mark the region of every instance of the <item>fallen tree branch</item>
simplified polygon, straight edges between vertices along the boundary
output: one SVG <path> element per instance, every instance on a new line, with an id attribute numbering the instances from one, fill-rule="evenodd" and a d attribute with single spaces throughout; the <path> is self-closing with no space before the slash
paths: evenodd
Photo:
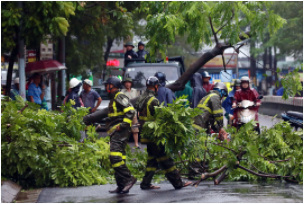
<path id="1" fill-rule="evenodd" d="M 292 159 L 290 158 L 283 160 L 272 161 L 268 159 L 260 154 L 258 155 L 268 161 L 270 162 L 268 163 L 272 163 L 283 162 L 289 161 Z"/>
<path id="2" fill-rule="evenodd" d="M 227 167 L 225 164 L 224 166 L 217 170 L 211 173 L 204 173 L 201 175 L 201 179 L 193 184 L 193 186 L 197 187 L 200 183 L 202 181 L 207 179 L 211 177 L 214 177 L 218 175 L 224 171 L 224 170 L 228 168 Z"/>
<path id="3" fill-rule="evenodd" d="M 244 170 L 254 175 L 262 177 L 275 178 L 290 178 L 294 176 L 286 176 L 276 175 L 270 174 L 272 175 L 268 174 L 261 174 L 246 168 L 240 165 L 236 165 L 238 166 L 236 167 Z"/>
<path id="4" fill-rule="evenodd" d="M 222 147 L 231 151 L 237 155 L 237 152 L 234 150 L 224 146 L 218 143 L 212 143 L 211 141 L 212 144 Z"/>
<path id="5" fill-rule="evenodd" d="M 178 155 L 181 161 L 187 170 L 187 167 L 182 159 L 180 155 L 181 155 L 181 153 L 179 150 Z M 199 172 L 192 168 L 190 164 L 189 167 L 190 169 L 191 167 L 191 171 L 192 169 L 195 173 L 199 173 Z"/>
<path id="6" fill-rule="evenodd" d="M 214 185 L 218 185 L 229 175 L 227 174 L 226 173 L 227 169 L 225 169 L 221 175 L 216 179 L 214 181 Z"/>
<path id="7" fill-rule="evenodd" d="M 211 18 L 209 15 L 209 21 L 211 26 L 212 32 L 213 33 L 216 44 L 218 44 L 218 39 L 216 34 L 214 30 L 214 29 Z"/>
<path id="8" fill-rule="evenodd" d="M 17 112 L 20 113 L 21 113 L 30 105 L 26 104 L 22 109 Z"/>

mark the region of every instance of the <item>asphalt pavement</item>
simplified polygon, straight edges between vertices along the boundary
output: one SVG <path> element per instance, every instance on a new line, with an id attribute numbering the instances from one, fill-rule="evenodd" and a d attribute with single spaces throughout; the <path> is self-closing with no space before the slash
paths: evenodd
<path id="1" fill-rule="evenodd" d="M 216 185 L 211 181 L 200 182 L 202 183 L 197 187 L 190 186 L 176 191 L 170 184 L 166 183 L 158 184 L 162 189 L 154 190 L 141 190 L 138 184 L 131 189 L 129 194 L 109 194 L 108 191 L 117 187 L 114 185 L 95 185 L 86 187 L 66 188 L 44 188 L 37 201 L 38 202 L 46 202 L 50 203 L 57 202 L 76 202 L 86 203 L 90 202 L 99 203 L 223 203 L 255 203 L 259 202 L 266 203 L 280 203 L 287 202 L 292 203 L 299 202 L 303 203 L 303 186 L 278 182 L 268 183 L 231 182 L 223 182 L 219 185 Z"/>

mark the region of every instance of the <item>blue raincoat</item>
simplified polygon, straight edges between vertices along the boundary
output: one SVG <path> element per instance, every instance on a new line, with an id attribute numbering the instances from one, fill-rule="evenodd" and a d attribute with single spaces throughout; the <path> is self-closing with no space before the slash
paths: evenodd
<path id="1" fill-rule="evenodd" d="M 228 96 L 224 101 L 222 104 L 222 106 L 225 110 L 227 114 L 228 113 L 232 115 L 233 115 L 234 110 L 230 109 L 232 108 L 232 98 L 233 98 L 236 91 L 235 88 L 233 90 L 229 92 Z"/>
<path id="2" fill-rule="evenodd" d="M 174 99 L 175 101 L 176 99 L 176 98 L 174 94 L 171 89 L 165 88 L 166 83 L 164 82 L 162 82 L 161 85 L 158 90 L 157 94 L 157 98 L 159 101 L 161 105 L 162 101 L 166 107 L 168 103 L 172 103 Z"/>

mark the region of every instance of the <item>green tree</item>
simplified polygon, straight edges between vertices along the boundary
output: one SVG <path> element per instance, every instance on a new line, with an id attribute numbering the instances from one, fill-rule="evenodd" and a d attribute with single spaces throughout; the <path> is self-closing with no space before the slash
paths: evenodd
<path id="1" fill-rule="evenodd" d="M 105 76 L 106 68 L 106 63 L 114 40 L 120 41 L 122 44 L 124 39 L 130 37 L 132 33 L 133 24 L 132 11 L 139 6 L 139 2 L 124 2 L 119 1 L 115 2 L 78 2 L 75 18 L 74 16 L 70 20 L 71 27 L 67 39 L 67 64 L 70 68 L 69 72 L 74 75 L 79 75 L 86 76 L 86 71 L 91 70 L 95 73 L 104 73 L 103 77 Z M 105 52 L 103 49 L 105 46 Z"/>
<path id="2" fill-rule="evenodd" d="M 196 51 L 204 45 L 212 45 L 212 39 L 217 45 L 209 52 L 205 53 L 194 63 L 190 67 L 180 78 L 180 79 L 169 87 L 173 90 L 179 90 L 183 88 L 189 77 L 211 59 L 218 55 L 223 55 L 225 49 L 233 47 L 238 52 L 243 43 L 236 47 L 234 46 L 242 40 L 254 36 L 259 36 L 263 35 L 263 31 L 267 29 L 271 35 L 284 25 L 285 20 L 271 10 L 271 2 L 206 2 L 202 1 L 196 2 L 141 2 L 141 11 L 148 12 L 146 31 L 146 37 L 150 40 L 147 45 L 150 49 L 151 55 L 156 55 L 159 51 L 164 57 L 166 50 L 166 46 L 174 43 L 177 36 L 187 36 L 187 41 Z M 240 28 L 251 26 L 249 32 Z"/>
<path id="3" fill-rule="evenodd" d="M 53 36 L 51 37 L 66 35 L 69 25 L 67 18 L 71 15 L 74 15 L 75 3 L 69 2 L 50 2 L 46 1 L 36 2 L 22 2 L 22 6 L 16 2 L 8 1 L 6 2 L 1 2 L 2 9 L 1 10 L 1 23 L 2 21 L 1 30 L 1 45 L 2 53 L 7 52 L 11 53 L 9 66 L 7 80 L 7 95 L 9 95 L 10 91 L 12 72 L 13 64 L 16 58 L 18 51 L 18 37 L 20 36 L 24 41 L 27 46 L 36 46 L 46 39 L 47 34 Z"/>

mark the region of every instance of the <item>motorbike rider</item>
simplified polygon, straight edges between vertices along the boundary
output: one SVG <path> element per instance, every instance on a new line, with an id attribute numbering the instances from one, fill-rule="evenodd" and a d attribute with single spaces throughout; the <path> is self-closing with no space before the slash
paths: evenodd
<path id="1" fill-rule="evenodd" d="M 166 107 L 168 103 L 172 103 L 176 98 L 173 92 L 169 89 L 165 87 L 166 85 L 166 77 L 165 73 L 161 72 L 156 72 L 154 76 L 159 79 L 160 87 L 159 86 L 157 94 L 157 98 L 161 104 L 163 101 Z"/>
<path id="2" fill-rule="evenodd" d="M 204 112 L 200 115 L 196 116 L 193 126 L 196 130 L 207 129 L 207 134 L 211 134 L 211 128 L 214 132 L 219 133 L 218 139 L 222 140 L 229 140 L 227 132 L 223 128 L 223 110 L 221 105 L 221 101 L 224 97 L 228 95 L 228 91 L 226 86 L 223 82 L 219 82 L 214 85 L 213 89 L 201 100 L 197 107 L 201 109 Z M 192 162 L 189 167 L 189 179 L 191 179 L 198 173 L 194 171 L 202 168 L 199 166 L 204 166 L 208 163 L 207 161 L 205 165 L 199 158 L 196 158 L 196 161 Z"/>
<path id="3" fill-rule="evenodd" d="M 145 55 L 147 55 L 150 53 L 148 52 L 144 49 L 145 47 L 145 45 L 141 40 L 138 44 L 138 51 L 136 52 L 138 56 L 139 59 L 145 59 Z"/>
<path id="4" fill-rule="evenodd" d="M 207 71 L 204 71 L 202 74 L 203 83 L 203 87 L 206 91 L 207 93 L 211 90 L 213 90 L 213 86 L 215 86 L 209 82 L 211 78 L 211 77 Z"/>
<path id="5" fill-rule="evenodd" d="M 202 83 L 202 78 L 200 73 L 195 73 L 192 77 L 191 82 L 192 88 L 193 86 L 192 100 L 190 106 L 192 108 L 196 108 L 200 101 L 207 93 L 205 89 L 203 88 Z"/>
<path id="6" fill-rule="evenodd" d="M 110 161 L 115 172 L 115 177 L 117 185 L 117 189 L 109 191 L 111 193 L 128 193 L 132 186 L 136 183 L 137 179 L 132 176 L 129 170 L 126 165 L 125 160 L 126 155 L 125 148 L 129 139 L 131 128 L 132 120 L 135 114 L 135 109 L 131 104 L 128 97 L 124 94 L 118 91 L 121 87 L 121 80 L 117 77 L 111 77 L 104 83 L 110 100 L 110 102 L 108 106 L 109 110 L 108 115 L 106 122 L 108 133 L 110 137 Z"/>
<path id="7" fill-rule="evenodd" d="M 166 172 L 165 175 L 169 181 L 174 187 L 176 189 L 180 189 L 189 185 L 193 182 L 183 182 L 175 166 L 174 162 L 172 158 L 167 156 L 163 145 L 158 145 L 150 140 L 146 138 L 141 138 L 141 142 L 147 144 L 148 159 L 147 164 L 146 172 L 142 182 L 140 185 L 141 189 L 145 190 L 152 189 L 159 189 L 159 186 L 155 186 L 151 184 L 152 179 L 159 165 Z M 159 102 L 155 95 L 160 87 L 158 78 L 151 76 L 146 80 L 146 84 L 147 88 L 145 92 L 138 99 L 135 105 L 135 107 L 139 113 L 139 121 L 142 129 L 144 122 L 156 120 L 152 117 L 155 115 L 155 106 L 159 106 Z"/>
<path id="8" fill-rule="evenodd" d="M 236 108 L 237 104 L 235 103 L 239 103 L 244 100 L 248 100 L 251 101 L 256 102 L 256 107 L 251 107 L 249 108 L 256 111 L 255 117 L 255 121 L 259 122 L 258 121 L 258 111 L 260 104 L 261 106 L 261 101 L 262 100 L 258 99 L 259 95 L 255 89 L 250 87 L 249 85 L 250 81 L 249 77 L 245 76 L 244 75 L 241 79 L 241 89 L 236 91 L 234 97 L 232 108 Z M 234 115 L 235 121 L 234 126 L 238 128 L 239 127 L 237 124 L 238 119 L 237 115 L 237 111 L 234 111 Z M 260 132 L 259 123 L 257 123 L 256 131 L 257 130 L 259 134 Z"/>
<path id="9" fill-rule="evenodd" d="M 223 108 L 224 108 L 226 113 L 225 112 L 225 116 L 229 122 L 229 118 L 232 118 L 233 116 L 234 109 L 232 109 L 232 105 L 235 92 L 240 89 L 241 89 L 241 81 L 238 79 L 236 79 L 234 83 L 234 87 L 232 91 L 230 91 L 227 98 L 226 98 L 222 104 Z"/>

